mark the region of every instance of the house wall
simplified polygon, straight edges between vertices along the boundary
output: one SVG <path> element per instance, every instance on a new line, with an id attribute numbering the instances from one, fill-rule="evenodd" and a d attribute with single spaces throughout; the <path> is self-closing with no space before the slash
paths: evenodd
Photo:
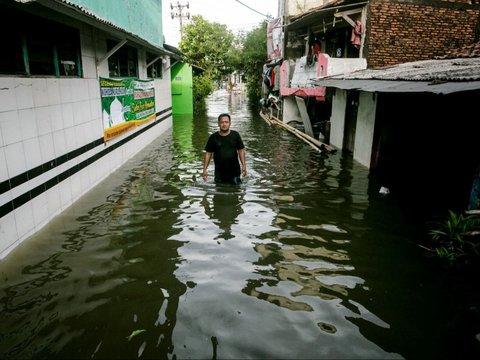
<path id="1" fill-rule="evenodd" d="M 191 65 L 184 63 L 179 63 L 172 67 L 171 73 L 172 81 L 172 108 L 173 114 L 193 114 L 193 88 L 192 69 Z"/>
<path id="2" fill-rule="evenodd" d="M 355 134 L 355 140 L 353 157 L 357 161 L 368 168 L 370 167 L 372 150 L 376 112 L 376 98 L 375 94 L 367 92 L 360 92 L 359 97 L 359 102 L 357 118 L 357 124 Z"/>
<path id="3" fill-rule="evenodd" d="M 295 98 L 294 96 L 287 96 L 282 99 L 282 107 L 283 105 L 282 114 L 282 118 L 283 122 L 287 123 L 291 121 L 302 121 L 301 118 L 299 110 L 296 103 Z"/>
<path id="4" fill-rule="evenodd" d="M 162 1 L 154 0 L 115 0 L 115 6 L 111 6 L 111 1 L 85 0 L 68 0 L 68 3 L 77 5 L 98 17 L 102 19 L 106 19 L 119 27 L 128 31 L 153 44 L 159 46 L 163 46 L 162 15 Z"/>
<path id="5" fill-rule="evenodd" d="M 347 93 L 345 90 L 335 89 L 335 94 L 332 98 L 332 114 L 330 120 L 331 125 L 330 132 L 330 145 L 334 146 L 342 150 L 343 144 L 344 133 L 345 123 L 345 115 L 346 107 Z"/>
<path id="6" fill-rule="evenodd" d="M 148 144 L 171 127 L 172 121 L 169 71 L 164 71 L 164 79 L 155 79 L 156 120 L 148 122 L 108 142 L 104 142 L 99 83 L 99 77 L 108 77 L 108 66 L 106 61 L 97 68 L 95 59 L 104 57 L 106 50 L 106 35 L 88 26 L 72 20 L 68 25 L 80 28 L 83 78 L 27 77 L 0 76 L 0 258 L 4 257 L 23 241 L 47 224 L 51 220 Z M 145 78 L 147 72 L 140 67 L 141 77 Z M 139 52 L 139 60 L 144 62 L 144 56 Z"/>
<path id="7" fill-rule="evenodd" d="M 480 5 L 476 4 L 470 5 L 470 1 L 460 0 L 455 1 L 429 0 L 408 1 L 402 0 L 371 0 L 369 7 L 367 30 L 367 41 L 366 48 L 369 68 L 374 68 L 412 61 L 429 59 L 443 55 L 449 50 L 473 43 L 475 39 L 476 27 L 480 18 Z"/>

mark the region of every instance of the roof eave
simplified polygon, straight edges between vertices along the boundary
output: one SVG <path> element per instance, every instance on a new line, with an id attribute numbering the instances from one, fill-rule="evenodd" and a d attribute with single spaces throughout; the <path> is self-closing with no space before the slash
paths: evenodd
<path id="1" fill-rule="evenodd" d="M 76 6 L 71 5 L 62 0 L 32 0 L 28 2 L 34 2 L 70 17 L 78 19 L 83 22 L 111 35 L 117 38 L 126 39 L 131 42 L 142 45 L 153 52 L 169 56 L 176 59 L 181 59 L 182 58 L 170 51 L 151 43 L 148 41 L 115 25 L 114 24 L 87 12 Z"/>
<path id="2" fill-rule="evenodd" d="M 344 90 L 356 90 L 368 92 L 387 93 L 418 93 L 449 94 L 467 91 L 471 91 L 480 90 L 480 81 L 437 82 L 425 81 L 403 81 L 387 80 L 365 79 L 319 79 L 314 82 L 315 86 L 338 88 Z"/>

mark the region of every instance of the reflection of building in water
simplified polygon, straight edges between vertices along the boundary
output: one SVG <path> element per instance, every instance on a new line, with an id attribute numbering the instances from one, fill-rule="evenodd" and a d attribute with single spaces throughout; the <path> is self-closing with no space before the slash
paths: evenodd
<path id="1" fill-rule="evenodd" d="M 192 143 L 193 133 L 193 116 L 190 114 L 183 114 L 181 115 L 175 115 L 173 120 L 172 127 L 172 135 L 175 146 L 172 148 L 176 156 L 177 155 L 189 155 L 195 150 Z"/>
<path id="2" fill-rule="evenodd" d="M 257 273 L 266 276 L 262 279 L 250 280 L 242 292 L 291 310 L 313 311 L 310 305 L 305 302 L 296 301 L 292 299 L 299 296 L 315 296 L 325 300 L 330 300 L 347 297 L 348 291 L 363 283 L 363 279 L 354 276 L 344 275 L 355 268 L 347 263 L 351 260 L 344 250 L 334 250 L 327 248 L 333 244 L 340 245 L 348 242 L 348 240 L 335 240 L 331 242 L 319 237 L 291 231 L 278 234 L 281 243 L 276 242 L 256 245 L 255 249 L 261 257 L 256 264 L 260 267 Z M 293 282 L 301 288 L 287 294 L 278 294 L 283 291 L 280 282 Z"/>
<path id="3" fill-rule="evenodd" d="M 11 272 L 1 280 L 0 299 L 3 305 L 0 333 L 9 335 L 8 341 L 2 342 L 2 358 L 35 358 L 69 358 L 80 349 L 88 349 L 98 358 L 175 358 L 173 334 L 177 321 L 177 313 L 180 297 L 196 284 L 189 281 L 183 283 L 174 274 L 179 265 L 179 249 L 185 243 L 172 239 L 182 230 L 174 225 L 178 223 L 178 213 L 165 209 L 178 207 L 181 198 L 177 189 L 170 186 L 162 179 L 152 179 L 153 170 L 142 165 L 128 170 L 129 178 L 106 197 L 103 189 L 94 190 L 85 196 L 85 206 L 79 204 L 73 213 L 65 213 L 60 226 L 53 224 L 47 232 L 39 232 L 36 240 L 45 245 L 41 251 L 34 251 L 8 267 Z M 132 339 L 125 339 L 135 330 L 145 330 Z M 98 198 L 98 206 L 90 207 L 93 198 Z M 157 168 L 152 160 L 148 162 L 152 168 Z"/>
<path id="4" fill-rule="evenodd" d="M 240 92 L 236 93 L 232 92 L 228 98 L 228 112 L 231 113 L 235 113 L 242 110 L 241 109 L 241 108 L 247 100 L 247 98 L 246 93 Z"/>
<path id="5" fill-rule="evenodd" d="M 243 213 L 240 200 L 241 194 L 237 192 L 235 188 L 232 187 L 216 186 L 222 189 L 224 192 L 214 193 L 210 200 L 207 196 L 203 199 L 202 203 L 205 209 L 205 212 L 209 218 L 224 232 L 217 237 L 227 240 L 233 237 L 231 233 L 231 227 L 236 221 L 239 215 Z"/>

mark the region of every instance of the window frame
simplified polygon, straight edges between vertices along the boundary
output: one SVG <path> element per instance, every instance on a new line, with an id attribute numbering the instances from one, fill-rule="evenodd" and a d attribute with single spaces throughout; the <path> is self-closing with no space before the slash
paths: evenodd
<path id="1" fill-rule="evenodd" d="M 3 25 L 15 31 L 7 48 L 4 48 L 5 52 L 12 54 L 1 66 L 0 75 L 35 77 L 56 77 L 60 78 L 83 77 L 83 71 L 81 57 L 81 42 L 79 29 L 55 20 L 36 15 L 13 6 L 0 4 L 1 17 L 0 21 L 7 19 Z M 61 59 L 59 51 L 62 48 L 70 48 L 70 59 Z M 73 70 L 71 74 L 62 73 L 62 61 L 66 70 L 65 61 L 68 61 Z M 18 23 L 27 24 L 22 27 L 13 27 L 8 25 L 13 18 Z M 12 66 L 13 62 L 17 62 L 22 58 L 22 65 Z M 33 61 L 35 57 L 39 60 L 35 66 Z M 37 46 L 37 51 L 32 50 Z M 41 71 L 42 65 L 45 70 Z"/>
<path id="2" fill-rule="evenodd" d="M 128 44 L 124 44 L 114 53 L 108 58 L 107 62 L 109 77 L 112 78 L 139 78 L 139 63 L 138 48 Z M 107 39 L 107 52 L 111 50 L 115 46 L 118 44 L 118 40 Z M 113 73 L 110 65 L 115 65 L 118 70 L 118 73 Z M 132 66 L 136 72 L 131 73 Z M 126 73 L 122 73 L 124 69 L 126 69 Z"/>
<path id="3" fill-rule="evenodd" d="M 148 67 L 147 68 L 147 77 L 154 79 L 163 79 L 163 63 L 162 58 L 160 58 Z M 146 64 L 148 64 L 153 60 L 158 57 L 162 55 L 158 54 L 155 54 L 147 51 L 146 54 Z M 158 75 L 158 72 L 160 72 L 160 76 L 153 76 L 155 75 L 152 71 L 156 70 Z"/>

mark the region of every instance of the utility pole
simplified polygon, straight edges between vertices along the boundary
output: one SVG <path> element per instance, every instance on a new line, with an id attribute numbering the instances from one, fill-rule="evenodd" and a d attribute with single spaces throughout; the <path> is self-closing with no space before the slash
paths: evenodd
<path id="1" fill-rule="evenodd" d="M 190 19 L 190 13 L 188 12 L 184 15 L 183 12 L 184 8 L 189 9 L 189 4 L 188 0 L 186 4 L 182 4 L 181 5 L 179 1 L 177 1 L 176 5 L 172 5 L 172 3 L 170 3 L 171 11 L 171 18 L 174 19 L 175 17 L 179 18 L 180 26 L 180 32 L 182 36 L 183 34 L 183 19 L 184 17 L 188 19 Z"/>

